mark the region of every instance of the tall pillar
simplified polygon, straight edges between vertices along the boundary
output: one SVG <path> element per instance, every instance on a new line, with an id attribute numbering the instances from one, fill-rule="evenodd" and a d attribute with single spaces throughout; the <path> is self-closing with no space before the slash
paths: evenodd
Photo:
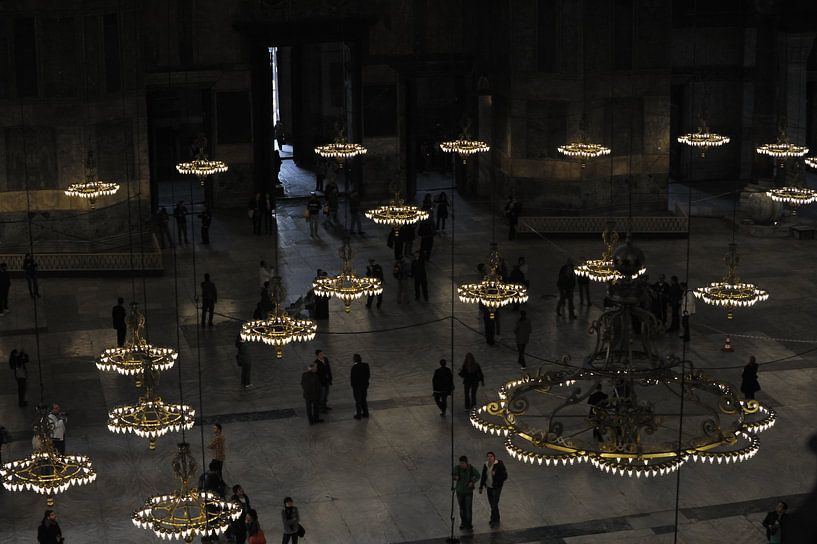
<path id="1" fill-rule="evenodd" d="M 787 136 L 792 143 L 799 145 L 804 145 L 806 141 L 806 128 L 807 106 L 806 96 L 807 76 L 807 60 L 815 40 L 815 33 L 800 33 L 796 34 L 787 34 L 786 39 L 786 94 L 785 111 L 787 119 Z"/>

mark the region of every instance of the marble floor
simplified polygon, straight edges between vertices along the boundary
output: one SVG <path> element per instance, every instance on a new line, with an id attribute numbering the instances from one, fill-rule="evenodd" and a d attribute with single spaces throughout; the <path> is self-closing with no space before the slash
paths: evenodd
<path id="1" fill-rule="evenodd" d="M 314 342 L 286 347 L 283 360 L 263 345 L 251 346 L 253 389 L 241 390 L 233 343 L 242 321 L 250 317 L 258 297 L 258 260 L 275 261 L 273 237 L 250 235 L 243 210 L 215 214 L 209 247 L 193 244 L 165 254 L 165 276 L 146 278 L 42 278 L 35 324 L 33 304 L 21 279 L 12 281 L 11 312 L 0 319 L 0 354 L 23 346 L 30 354 L 29 404 L 59 402 L 69 415 L 66 449 L 91 456 L 99 475 L 95 483 L 58 495 L 56 507 L 67 543 L 148 543 L 159 540 L 130 523 L 131 513 L 149 496 L 177 488 L 169 465 L 177 440 L 187 439 L 200 466 L 211 422 L 223 424 L 228 449 L 224 472 L 227 484 L 242 483 L 271 542 L 280 538 L 280 508 L 284 495 L 295 498 L 309 542 L 332 544 L 442 544 L 451 529 L 450 461 L 452 452 L 480 462 L 488 449 L 505 458 L 510 476 L 502 494 L 502 527 L 489 529 L 487 500 L 474 496 L 475 533 L 460 538 L 472 543 L 762 543 L 765 536 L 759 521 L 783 497 L 794 510 L 812 501 L 817 473 L 817 452 L 807 445 L 816 430 L 817 388 L 817 273 L 814 241 L 740 238 L 740 275 L 771 291 L 770 300 L 727 321 L 724 312 L 698 305 L 687 355 L 696 365 L 738 384 L 742 367 L 753 353 L 761 364 L 759 397 L 778 412 L 778 425 L 761 435 L 761 451 L 750 461 L 736 465 L 686 465 L 677 476 L 634 480 L 605 475 L 585 465 L 558 469 L 518 464 L 505 456 L 501 440 L 473 430 L 463 409 L 462 385 L 455 391 L 453 417 L 441 419 L 431 397 L 431 376 L 441 356 L 458 366 L 469 351 L 483 367 L 486 385 L 477 392 L 480 403 L 494 397 L 497 387 L 519 373 L 511 332 L 515 316 L 510 310 L 502 315 L 502 341 L 490 348 L 482 337 L 476 308 L 452 301 L 451 283 L 478 278 L 477 263 L 484 261 L 493 221 L 481 205 L 456 198 L 449 229 L 436 238 L 429 266 L 431 301 L 397 305 L 394 280 L 387 274 L 383 308 L 367 310 L 360 302 L 347 315 L 335 300 Z M 109 312 L 118 295 L 145 303 L 150 341 L 179 348 L 178 367 L 163 374 L 160 391 L 164 399 L 191 403 L 202 416 L 206 426 L 160 438 L 157 450 L 149 451 L 145 439 L 108 433 L 105 423 L 108 409 L 137 399 L 132 380 L 96 371 L 93 357 L 115 342 Z M 579 361 L 596 344 L 587 327 L 600 312 L 601 286 L 592 285 L 593 305 L 577 307 L 577 321 L 555 317 L 556 273 L 565 260 L 593 258 L 602 250 L 600 240 L 539 237 L 507 241 L 503 221 L 497 221 L 497 237 L 509 263 L 524 255 L 530 264 L 531 297 L 527 307 L 534 329 L 528 360 L 548 367 L 564 353 Z M 320 239 L 311 241 L 299 202 L 279 206 L 280 261 L 290 301 L 305 293 L 317 267 L 337 271 L 339 235 L 322 229 Z M 717 280 L 723 274 L 721 258 L 731 237 L 729 226 L 716 219 L 693 219 L 688 269 L 691 286 Z M 46 503 L 38 494 L 1 492 L 0 497 L 0 543 L 32 543 Z M 315 349 L 326 351 L 335 374 L 325 424 L 307 425 L 299 380 Z M 20 409 L 9 370 L 0 384 L 0 423 L 11 432 L 12 442 L 2 448 L 3 461 L 29 454 L 32 409 Z M 647 255 L 649 274 L 686 275 L 687 240 L 636 240 Z M 353 237 L 355 269 L 363 271 L 367 257 L 377 259 L 388 273 L 392 261 L 384 228 L 364 220 L 365 235 Z M 371 418 L 357 422 L 348 378 L 354 352 L 372 365 Z M 210 273 L 219 291 L 214 328 L 197 327 L 196 293 L 203 273 Z M 672 334 L 658 340 L 663 352 L 681 354 L 681 340 Z M 731 335 L 735 352 L 721 352 L 725 334 Z"/>

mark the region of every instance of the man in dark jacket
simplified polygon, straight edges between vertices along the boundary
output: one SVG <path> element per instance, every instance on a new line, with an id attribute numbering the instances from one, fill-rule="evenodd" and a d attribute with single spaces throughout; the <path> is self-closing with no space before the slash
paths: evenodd
<path id="1" fill-rule="evenodd" d="M 787 503 L 780 501 L 777 505 L 774 511 L 768 513 L 762 523 L 765 528 L 768 541 L 771 542 L 785 543 L 787 514 Z"/>
<path id="2" fill-rule="evenodd" d="M 360 354 L 354 354 L 350 377 L 350 381 L 353 392 L 356 408 L 355 419 L 367 418 L 369 417 L 367 401 L 367 393 L 370 377 L 370 368 L 368 364 L 363 362 Z"/>
<path id="3" fill-rule="evenodd" d="M 447 367 L 447 363 L 445 359 L 441 359 L 439 363 L 440 367 L 436 369 L 432 379 L 433 395 L 435 401 L 440 410 L 440 416 L 445 418 L 447 407 L 447 397 L 453 394 L 454 387 L 453 372 Z"/>
<path id="4" fill-rule="evenodd" d="M 532 330 L 531 322 L 527 318 L 525 310 L 521 310 L 519 319 L 514 328 L 514 333 L 518 351 L 518 362 L 523 370 L 526 368 L 525 352 Z"/>
<path id="5" fill-rule="evenodd" d="M 187 224 L 187 216 L 188 212 L 184 202 L 184 201 L 179 200 L 174 209 L 173 215 L 176 221 L 177 229 L 177 240 L 179 245 L 183 242 L 184 244 L 188 244 Z"/>
<path id="6" fill-rule="evenodd" d="M 44 516 L 38 529 L 37 541 L 41 544 L 61 544 L 63 541 L 61 530 L 57 521 L 56 513 L 52 510 L 46 510 Z"/>
<path id="7" fill-rule="evenodd" d="M 373 259 L 369 259 L 367 268 L 366 269 L 366 277 L 371 277 L 380 279 L 382 285 L 384 281 L 384 276 L 382 267 Z M 374 295 L 369 295 L 367 299 L 366 307 L 370 309 L 374 298 Z M 382 292 L 377 295 L 377 308 L 381 307 L 383 297 Z"/>
<path id="8" fill-rule="evenodd" d="M 573 295 L 576 283 L 573 263 L 571 258 L 568 258 L 566 264 L 562 266 L 559 272 L 557 283 L 560 297 L 557 306 L 557 316 L 561 316 L 566 302 L 567 302 L 570 319 L 576 319 L 574 308 Z"/>
<path id="9" fill-rule="evenodd" d="M 503 462 L 497 459 L 494 453 L 489 451 L 487 454 L 487 460 L 483 468 L 480 483 L 479 492 L 481 495 L 483 488 L 487 489 L 487 496 L 491 511 L 490 526 L 493 527 L 500 523 L 499 502 L 503 484 L 507 478 L 507 471 Z"/>
<path id="10" fill-rule="evenodd" d="M 301 385 L 303 392 L 303 396 L 306 402 L 306 406 L 308 419 L 310 425 L 324 421 L 319 418 L 319 411 L 321 395 L 321 387 L 320 378 L 318 374 L 318 365 L 313 361 L 309 366 L 307 371 L 302 374 Z"/>
<path id="11" fill-rule="evenodd" d="M 328 358 L 322 350 L 315 350 L 316 359 L 314 361 L 317 367 L 321 387 L 320 408 L 320 413 L 325 413 L 332 409 L 327 405 L 329 389 L 333 381 L 330 363 Z"/>
<path id="12" fill-rule="evenodd" d="M 205 320 L 211 328 L 213 324 L 214 305 L 217 301 L 217 292 L 216 287 L 210 279 L 209 273 L 204 273 L 204 280 L 201 284 L 202 302 L 202 311 L 201 326 L 205 327 Z M 207 319 L 208 311 L 209 313 L 209 319 Z"/>
<path id="13" fill-rule="evenodd" d="M 316 238 L 320 238 L 319 233 L 319 222 L 322 205 L 320 198 L 313 192 L 312 192 L 307 202 L 307 209 L 310 232 L 310 237 Z"/>
<path id="14" fill-rule="evenodd" d="M 126 322 L 126 311 L 123 305 L 125 300 L 121 297 L 119 297 L 116 305 L 112 309 L 112 321 L 113 327 L 117 332 L 117 347 L 124 347 L 127 327 Z"/>
<path id="15" fill-rule="evenodd" d="M 412 261 L 411 266 L 411 274 L 414 280 L 415 300 L 419 300 L 421 292 L 425 301 L 428 302 L 428 285 L 426 268 L 425 257 L 421 251 Z"/>
<path id="16" fill-rule="evenodd" d="M 11 284 L 6 263 L 0 263 L 0 315 L 4 315 L 8 310 L 8 298 Z"/>
<path id="17" fill-rule="evenodd" d="M 209 209 L 205 208 L 198 216 L 201 222 L 201 233 L 202 243 L 205 245 L 209 245 L 210 242 L 209 233 L 210 226 L 212 222 L 212 215 Z"/>
<path id="18" fill-rule="evenodd" d="M 418 227 L 417 234 L 420 238 L 420 251 L 424 256 L 427 262 L 429 261 L 433 246 L 435 231 L 433 222 L 429 219 L 420 222 Z"/>

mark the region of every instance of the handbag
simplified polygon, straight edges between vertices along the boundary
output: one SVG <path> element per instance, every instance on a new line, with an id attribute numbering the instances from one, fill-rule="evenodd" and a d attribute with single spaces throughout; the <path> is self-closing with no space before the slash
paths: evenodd
<path id="1" fill-rule="evenodd" d="M 304 209 L 303 217 L 306 219 L 309 219 L 311 214 L 310 213 L 309 209 L 308 207 Z"/>
<path id="2" fill-rule="evenodd" d="M 305 531 L 304 527 L 300 524 L 298 524 L 297 535 L 299 538 L 303 538 L 305 535 Z"/>

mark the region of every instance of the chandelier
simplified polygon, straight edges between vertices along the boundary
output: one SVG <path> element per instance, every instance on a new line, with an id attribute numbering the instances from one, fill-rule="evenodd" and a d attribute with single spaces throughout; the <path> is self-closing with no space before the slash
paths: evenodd
<path id="1" fill-rule="evenodd" d="M 624 260 L 622 256 L 635 257 L 640 251 L 633 247 L 621 251 L 618 270 L 624 279 L 611 285 L 612 308 L 605 311 L 590 329 L 596 336 L 595 348 L 580 368 L 570 366 L 568 355 L 562 359 L 563 368 L 551 371 L 540 370 L 534 375 L 526 374 L 501 386 L 498 400 L 472 410 L 470 418 L 472 425 L 483 432 L 504 437 L 506 449 L 513 458 L 528 463 L 549 466 L 588 463 L 597 469 L 620 476 L 650 477 L 669 474 L 688 461 L 726 463 L 744 461 L 754 456 L 760 448 L 756 434 L 774 425 L 775 412 L 756 401 L 742 401 L 732 386 L 709 376 L 686 361 L 658 355 L 652 343 L 657 327 L 656 317 L 638 306 L 647 285 L 643 278 L 631 279 L 633 259 Z"/>
<path id="2" fill-rule="evenodd" d="M 817 157 L 807 157 L 804 161 L 807 166 L 817 169 Z"/>
<path id="3" fill-rule="evenodd" d="M 459 139 L 441 142 L 440 147 L 443 152 L 450 153 L 455 153 L 461 157 L 464 161 L 468 156 L 488 151 L 491 149 L 485 141 L 468 139 L 465 135 Z"/>
<path id="4" fill-rule="evenodd" d="M 588 260 L 580 265 L 575 267 L 574 271 L 577 275 L 586 277 L 593 281 L 604 282 L 616 281 L 625 277 L 616 270 L 613 256 L 614 248 L 617 244 L 619 240 L 619 235 L 614 229 L 614 223 L 609 221 L 607 229 L 602 234 L 602 239 L 605 245 L 605 250 L 601 258 Z M 645 273 L 647 269 L 643 265 L 629 278 L 633 279 Z"/>
<path id="5" fill-rule="evenodd" d="M 611 149 L 600 144 L 587 142 L 587 127 L 588 123 L 585 115 L 583 112 L 579 125 L 577 140 L 558 147 L 558 152 L 567 157 L 580 159 L 582 168 L 586 168 L 587 160 L 611 154 Z"/>
<path id="6" fill-rule="evenodd" d="M 789 205 L 793 207 L 812 203 L 817 201 L 817 191 L 806 187 L 785 186 L 778 188 L 774 188 L 767 191 L 766 194 L 771 200 Z M 792 210 L 794 215 L 797 210 Z"/>
<path id="7" fill-rule="evenodd" d="M 5 463 L 0 470 L 0 477 L 5 488 L 11 491 L 29 490 L 47 496 L 47 506 L 54 506 L 54 495 L 66 491 L 70 486 L 87 484 L 96 480 L 96 474 L 88 457 L 80 455 L 62 455 L 54 447 L 50 437 L 54 426 L 49 419 L 47 411 L 41 409 L 34 424 L 35 450 L 29 457 Z"/>
<path id="8" fill-rule="evenodd" d="M 179 354 L 172 348 L 157 346 L 148 343 L 144 336 L 145 316 L 137 310 L 137 304 L 132 302 L 130 314 L 127 318 L 127 328 L 130 332 L 130 336 L 123 347 L 108 348 L 97 358 L 96 365 L 99 370 L 106 371 L 114 371 L 123 375 L 136 376 L 137 387 L 140 383 L 146 363 L 154 371 L 162 371 L 172 368 Z"/>
<path id="9" fill-rule="evenodd" d="M 93 156 L 93 152 L 89 151 L 87 155 L 85 166 L 85 182 L 70 184 L 64 192 L 66 196 L 88 199 L 91 209 L 95 209 L 96 199 L 102 196 L 107 196 L 115 194 L 121 186 L 115 182 L 104 181 L 97 179 L 97 173 Z"/>
<path id="10" fill-rule="evenodd" d="M 784 167 L 785 159 L 794 158 L 805 156 L 809 151 L 808 147 L 802 146 L 798 146 L 789 142 L 782 124 L 781 125 L 777 141 L 778 142 L 759 145 L 756 149 L 757 154 L 766 155 L 779 160 L 779 167 Z"/>
<path id="11" fill-rule="evenodd" d="M 214 174 L 226 172 L 228 169 L 227 165 L 221 161 L 209 160 L 205 149 L 207 146 L 208 140 L 203 134 L 199 134 L 194 143 L 197 151 L 193 161 L 177 163 L 176 168 L 179 173 L 185 175 L 196 175 L 203 187 L 206 177 Z"/>
<path id="12" fill-rule="evenodd" d="M 334 142 L 327 144 L 315 147 L 314 150 L 316 154 L 324 158 L 331 158 L 341 162 L 367 153 L 367 148 L 360 144 L 348 142 L 343 134 L 343 129 L 338 127 L 337 135 Z"/>
<path id="13" fill-rule="evenodd" d="M 397 191 L 394 198 L 387 204 L 365 212 L 365 216 L 378 224 L 383 224 L 388 225 L 396 229 L 402 225 L 412 224 L 429 219 L 429 212 L 416 206 L 404 203 L 400 196 L 399 191 Z"/>
<path id="14" fill-rule="evenodd" d="M 727 311 L 727 319 L 733 319 L 733 312 L 734 308 L 750 307 L 759 302 L 763 302 L 769 298 L 769 293 L 757 287 L 753 284 L 741 282 L 736 273 L 736 268 L 739 262 L 739 255 L 737 251 L 737 243 L 729 243 L 729 248 L 724 257 L 724 261 L 727 266 L 727 273 L 722 281 L 711 283 L 707 286 L 698 288 L 693 291 L 694 295 L 707 304 L 726 307 Z"/>
<path id="15" fill-rule="evenodd" d="M 144 506 L 132 514 L 132 521 L 137 527 L 151 530 L 160 538 L 168 540 L 181 539 L 188 543 L 192 543 L 196 537 L 216 536 L 225 532 L 231 523 L 240 517 L 242 510 L 238 503 L 225 501 L 212 492 L 190 487 L 190 480 L 195 475 L 196 464 L 191 454 L 187 443 L 180 443 L 172 464 L 174 473 L 181 482 L 181 488 L 168 494 L 153 496 L 146 500 Z"/>
<path id="16" fill-rule="evenodd" d="M 381 279 L 365 276 L 361 277 L 354 274 L 351 261 L 352 251 L 348 237 L 344 241 L 339 253 L 342 261 L 341 271 L 338 275 L 330 277 L 318 277 L 313 282 L 314 291 L 317 296 L 338 298 L 344 303 L 344 312 L 351 313 L 351 303 L 365 295 L 369 296 L 380 295 L 383 291 Z"/>
<path id="17" fill-rule="evenodd" d="M 155 392 L 158 376 L 158 372 L 149 368 L 149 363 L 145 363 L 146 368 L 144 373 L 146 394 L 140 398 L 136 405 L 127 405 L 113 408 L 108 414 L 108 429 L 115 433 L 133 433 L 141 437 L 149 439 L 149 450 L 155 450 L 157 439 L 171 431 L 177 432 L 183 429 L 188 430 L 193 427 L 195 420 L 195 410 L 189 406 L 181 404 L 165 403 Z"/>
<path id="18" fill-rule="evenodd" d="M 490 320 L 495 318 L 495 310 L 510 303 L 525 303 L 528 299 L 527 289 L 526 285 L 504 282 L 501 276 L 501 257 L 495 242 L 490 245 L 488 260 L 489 264 L 489 271 L 482 281 L 476 283 L 459 285 L 457 290 L 460 301 L 464 303 L 479 303 L 488 308 Z"/>
<path id="19" fill-rule="evenodd" d="M 312 321 L 292 317 L 281 308 L 281 303 L 285 298 L 280 276 L 274 276 L 271 280 L 271 285 L 274 308 L 265 319 L 249 321 L 243 324 L 239 335 L 243 341 L 261 342 L 276 347 L 276 358 L 283 358 L 283 346 L 293 342 L 304 342 L 313 340 L 317 331 L 317 325 Z"/>
<path id="20" fill-rule="evenodd" d="M 705 121 L 701 120 L 701 126 L 699 126 L 696 132 L 684 134 L 677 138 L 677 142 L 693 147 L 700 148 L 700 156 L 703 158 L 708 149 L 722 146 L 730 142 L 730 137 L 715 133 L 709 132 Z"/>

